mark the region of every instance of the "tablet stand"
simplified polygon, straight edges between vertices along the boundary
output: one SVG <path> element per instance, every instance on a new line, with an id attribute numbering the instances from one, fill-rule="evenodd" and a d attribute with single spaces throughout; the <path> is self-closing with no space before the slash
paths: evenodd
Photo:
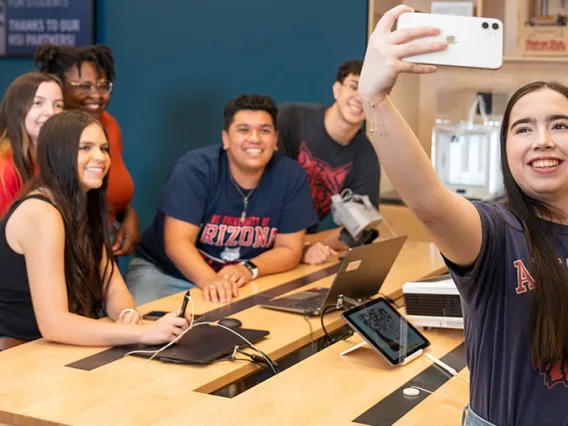
<path id="1" fill-rule="evenodd" d="M 340 356 L 343 356 L 349 353 L 354 351 L 359 348 L 365 345 L 367 345 L 367 341 L 363 341 L 358 344 L 340 353 Z"/>
<path id="2" fill-rule="evenodd" d="M 419 350 L 403 360 L 402 362 L 398 364 L 398 366 L 402 366 L 407 364 L 419 357 L 423 353 L 423 349 Z M 368 344 L 366 341 L 362 341 L 356 345 L 340 353 L 340 357 L 348 354 L 358 349 L 359 348 Z"/>

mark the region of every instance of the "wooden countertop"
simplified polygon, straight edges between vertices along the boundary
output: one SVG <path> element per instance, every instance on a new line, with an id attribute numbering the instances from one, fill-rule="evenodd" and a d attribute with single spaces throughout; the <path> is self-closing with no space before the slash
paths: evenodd
<path id="1" fill-rule="evenodd" d="M 229 424 L 231 419 L 238 419 L 249 425 L 336 425 L 354 424 L 353 420 L 431 365 L 427 357 L 422 356 L 405 366 L 399 367 L 390 366 L 379 354 L 366 346 L 342 357 L 340 353 L 362 340 L 356 335 L 345 341 L 340 341 L 274 377 L 237 396 L 217 412 L 215 419 L 219 424 Z M 455 376 L 436 391 L 436 395 L 431 395 L 394 424 L 398 426 L 429 425 L 443 426 L 460 425 L 462 411 L 469 398 L 469 385 Z M 437 357 L 441 357 L 463 342 L 463 332 L 459 330 L 431 330 L 424 333 L 433 344 L 427 351 Z M 182 421 L 184 416 L 189 415 L 189 410 L 183 410 L 168 418 L 173 421 Z M 199 418 L 199 424 L 209 424 L 206 418 Z M 460 373 L 467 378 L 469 373 L 465 370 Z"/>
<path id="2" fill-rule="evenodd" d="M 91 371 L 86 371 L 68 367 L 69 364 L 100 352 L 106 348 L 75 347 L 51 343 L 44 340 L 38 340 L 0 353 L 0 423 L 23 425 L 72 424 L 98 425 L 125 424 L 167 424 L 174 421 L 190 424 L 217 424 L 228 415 L 225 408 L 234 406 L 238 398 L 230 399 L 202 393 L 212 391 L 253 373 L 259 367 L 244 361 L 216 363 L 205 367 L 173 365 L 131 357 L 115 361 Z M 270 335 L 258 344 L 259 348 L 276 360 L 299 349 L 310 342 L 311 337 L 317 339 L 323 335 L 318 318 L 309 319 L 313 330 L 313 336 L 303 316 L 264 309 L 256 306 L 230 316 L 241 319 L 244 327 L 270 330 Z M 435 246 L 430 243 L 407 241 L 380 291 L 396 298 L 401 292 L 401 287 L 405 282 L 444 273 L 446 268 Z M 325 264 L 316 267 L 304 265 L 285 273 L 259 279 L 242 288 L 237 301 L 330 266 Z M 139 307 L 142 312 L 153 310 L 177 310 L 181 305 L 183 292 Z M 195 313 L 203 313 L 219 308 L 219 304 L 204 301 L 200 295 L 195 295 Z M 329 330 L 338 329 L 344 323 L 336 312 L 324 317 Z M 333 275 L 303 287 L 330 286 Z M 282 373 L 266 382 L 278 380 Z M 312 356 L 298 365 L 316 358 Z M 304 379 L 297 386 L 305 386 Z M 244 393 L 243 397 L 250 393 L 254 388 Z M 341 385 L 336 391 L 342 393 Z"/>

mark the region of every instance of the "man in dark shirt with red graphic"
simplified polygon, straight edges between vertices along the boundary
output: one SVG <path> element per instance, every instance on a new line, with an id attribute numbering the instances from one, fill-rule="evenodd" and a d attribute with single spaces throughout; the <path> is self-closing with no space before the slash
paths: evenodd
<path id="1" fill-rule="evenodd" d="M 335 82 L 332 86 L 335 102 L 331 107 L 320 105 L 297 103 L 285 103 L 280 106 L 278 115 L 279 131 L 278 147 L 280 153 L 296 160 L 306 171 L 312 195 L 320 221 L 324 220 L 331 212 L 331 197 L 347 188 L 358 195 L 368 195 L 373 205 L 378 207 L 380 171 L 378 158 L 362 127 L 365 117 L 358 93 L 358 83 L 363 61 L 353 60 L 340 65 Z M 346 249 L 345 245 L 338 239 L 340 231 L 339 227 L 321 243 L 313 245 L 314 257 L 313 263 L 319 263 L 326 254 L 326 245 L 334 249 Z M 311 235 L 307 240 L 316 241 L 322 239 Z"/>

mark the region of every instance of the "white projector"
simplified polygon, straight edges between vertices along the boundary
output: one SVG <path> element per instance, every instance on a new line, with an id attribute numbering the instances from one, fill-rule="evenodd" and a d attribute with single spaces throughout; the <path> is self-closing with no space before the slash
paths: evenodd
<path id="1" fill-rule="evenodd" d="M 422 327 L 464 329 L 460 297 L 454 282 L 448 273 L 446 275 L 404 284 L 402 289 L 405 301 L 406 311 L 406 317 L 413 325 Z"/>

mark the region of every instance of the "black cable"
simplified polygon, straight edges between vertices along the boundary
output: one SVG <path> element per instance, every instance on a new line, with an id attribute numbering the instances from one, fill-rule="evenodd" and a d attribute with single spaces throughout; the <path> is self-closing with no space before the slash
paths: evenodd
<path id="1" fill-rule="evenodd" d="M 404 295 L 403 293 L 402 295 L 395 299 L 395 301 L 398 301 L 399 299 L 403 299 L 403 304 L 399 305 L 400 304 L 395 303 L 395 307 L 396 305 L 397 309 L 400 309 L 405 306 L 405 302 Z"/>
<path id="2" fill-rule="evenodd" d="M 325 336 L 325 339 L 329 341 L 330 344 L 333 344 L 334 342 L 333 340 L 327 332 L 325 326 L 323 319 L 324 316 L 327 311 L 331 308 L 338 310 L 336 304 L 332 304 L 334 305 L 329 305 L 325 307 L 322 311 L 320 315 L 320 318 L 321 326 Z"/>
<path id="3" fill-rule="evenodd" d="M 254 362 L 265 367 L 271 367 L 275 370 L 273 371 L 271 370 L 273 374 L 277 374 L 274 371 L 278 372 L 278 365 L 268 357 L 265 359 L 254 354 L 250 354 L 244 351 L 237 347 L 236 351 L 243 355 L 248 357 Z M 268 364 L 267 360 L 270 361 L 271 365 Z M 260 350 L 258 351 L 262 353 Z"/>
<path id="4" fill-rule="evenodd" d="M 267 355 L 262 351 L 259 349 L 256 350 L 262 355 L 269 361 L 276 372 L 280 372 L 278 363 L 273 360 Z"/>
<path id="5" fill-rule="evenodd" d="M 379 292 L 378 295 L 382 297 L 388 302 L 392 304 L 398 309 L 400 308 L 395 301 L 396 300 L 384 294 Z"/>
<path id="6" fill-rule="evenodd" d="M 264 363 L 265 364 L 270 366 L 277 372 L 279 372 L 279 367 L 278 363 L 273 360 L 261 350 L 253 347 L 247 344 L 242 345 L 244 346 L 249 347 L 256 352 L 260 353 L 264 358 L 258 357 L 259 361 Z M 256 355 L 249 354 L 241 351 L 239 347 L 237 350 L 238 351 L 245 354 L 249 356 L 253 359 L 255 359 Z"/>
<path id="7" fill-rule="evenodd" d="M 239 348 L 238 347 L 243 345 L 248 347 L 264 356 L 265 359 L 263 360 L 265 363 L 268 362 L 268 364 L 272 369 L 275 374 L 279 372 L 278 368 L 278 364 L 269 357 L 263 352 L 260 349 L 256 348 L 250 344 L 245 341 L 244 343 L 240 345 L 236 345 L 235 348 Z M 229 330 L 244 340 L 246 340 L 245 338 L 233 330 Z M 199 323 L 197 324 L 193 324 L 195 325 L 199 325 Z M 225 328 L 227 327 L 223 327 L 221 328 Z"/>
<path id="8" fill-rule="evenodd" d="M 245 361 L 256 364 L 262 368 L 266 368 L 267 366 L 266 362 L 263 364 L 249 358 L 240 358 L 232 357 L 232 355 L 227 356 L 213 361 L 210 363 L 216 363 L 230 361 Z"/>
<path id="9" fill-rule="evenodd" d="M 265 363 L 261 363 L 249 358 L 233 358 L 233 361 L 246 361 L 252 363 L 253 363 L 264 369 L 265 369 L 269 366 Z"/>

